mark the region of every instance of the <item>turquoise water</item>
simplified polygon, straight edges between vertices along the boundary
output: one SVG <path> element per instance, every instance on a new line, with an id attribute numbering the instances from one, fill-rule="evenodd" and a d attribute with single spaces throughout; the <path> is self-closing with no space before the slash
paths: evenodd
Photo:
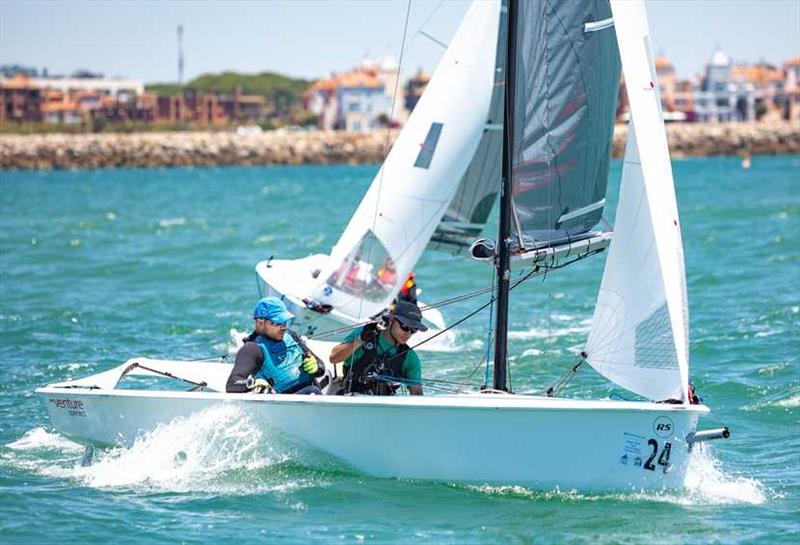
<path id="1" fill-rule="evenodd" d="M 148 435 L 131 448 L 99 450 L 91 467 L 80 467 L 82 449 L 52 430 L 43 404 L 31 394 L 36 386 L 100 371 L 136 355 L 197 359 L 227 352 L 230 328 L 246 329 L 257 292 L 252 266 L 271 255 L 288 258 L 329 251 L 375 173 L 371 167 L 292 167 L 0 173 L 0 359 L 5 380 L 0 387 L 0 535 L 7 543 L 213 543 L 225 540 L 306 543 L 799 543 L 800 531 L 800 157 L 756 157 L 748 171 L 734 158 L 692 159 L 673 163 L 684 234 L 690 300 L 692 375 L 702 397 L 733 430 L 732 440 L 713 443 L 694 459 L 686 491 L 665 493 L 597 494 L 368 478 L 335 463 L 311 464 L 305 452 L 267 449 L 255 429 L 231 408 L 206 412 Z M 541 389 L 564 373 L 585 340 L 604 261 L 601 256 L 515 289 L 511 319 L 512 386 L 518 391 Z M 487 314 L 481 314 L 461 326 L 451 351 L 422 353 L 425 376 L 481 383 Z M 426 254 L 417 269 L 424 300 L 434 301 L 489 284 L 486 266 L 439 254 Z M 564 394 L 586 398 L 624 394 L 585 369 Z M 442 309 L 451 323 L 482 303 L 475 299 Z M 617 180 L 621 164 L 613 163 L 612 179 Z"/>

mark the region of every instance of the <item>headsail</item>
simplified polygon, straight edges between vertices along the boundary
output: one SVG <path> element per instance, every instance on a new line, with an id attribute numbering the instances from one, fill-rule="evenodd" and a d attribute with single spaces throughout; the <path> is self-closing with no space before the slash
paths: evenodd
<path id="1" fill-rule="evenodd" d="M 494 85 L 492 69 L 495 59 L 500 3 L 496 2 L 476 2 L 471 6 L 422 97 L 340 239 L 332 249 L 330 270 L 320 271 L 313 298 L 358 320 L 371 316 L 389 304 L 430 240 L 478 146 L 485 126 Z"/>
<path id="2" fill-rule="evenodd" d="M 607 260 L 586 350 L 590 364 L 610 380 L 634 392 L 654 400 L 687 399 L 689 350 L 688 307 L 682 241 L 671 167 L 644 5 L 642 1 L 612 0 L 611 4 L 631 109 L 631 121 L 624 163 L 614 234 Z"/>
<path id="3" fill-rule="evenodd" d="M 519 2 L 519 31 L 516 42 L 516 80 L 513 88 L 515 111 L 512 165 L 515 243 L 522 248 L 533 248 L 579 238 L 599 222 L 604 205 L 620 70 L 619 54 L 613 30 L 610 26 L 611 11 L 607 0 L 580 2 L 542 0 L 534 2 Z"/>

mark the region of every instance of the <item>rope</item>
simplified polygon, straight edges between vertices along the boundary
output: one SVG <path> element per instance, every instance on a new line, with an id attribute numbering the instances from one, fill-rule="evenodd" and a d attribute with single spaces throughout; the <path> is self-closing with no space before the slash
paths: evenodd
<path id="1" fill-rule="evenodd" d="M 486 364 L 485 367 L 484 386 L 488 386 L 489 382 L 489 366 L 490 352 L 493 345 L 494 334 L 493 327 L 493 302 L 496 296 L 492 296 L 489 314 L 489 321 L 487 335 L 487 345 L 485 354 L 483 360 Z M 492 272 L 490 286 L 494 291 L 496 279 L 496 267 L 491 267 Z"/>

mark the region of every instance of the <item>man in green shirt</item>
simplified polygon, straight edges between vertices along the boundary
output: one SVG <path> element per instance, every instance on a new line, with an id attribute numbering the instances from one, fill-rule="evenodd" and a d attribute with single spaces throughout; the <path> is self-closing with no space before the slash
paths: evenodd
<path id="1" fill-rule="evenodd" d="M 345 393 L 361 393 L 377 395 L 394 395 L 394 388 L 385 380 L 375 379 L 374 375 L 398 378 L 408 382 L 408 390 L 411 395 L 422 395 L 421 376 L 421 363 L 417 355 L 407 344 L 411 336 L 418 331 L 426 331 L 427 327 L 421 323 L 422 313 L 415 303 L 400 300 L 390 315 L 388 327 L 381 331 L 375 323 L 369 324 L 352 332 L 339 344 L 332 349 L 329 361 L 334 364 L 344 361 L 344 385 Z"/>

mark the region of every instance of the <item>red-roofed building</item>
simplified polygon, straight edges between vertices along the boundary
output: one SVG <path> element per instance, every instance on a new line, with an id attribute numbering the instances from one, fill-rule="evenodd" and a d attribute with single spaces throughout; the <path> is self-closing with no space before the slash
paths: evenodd
<path id="1" fill-rule="evenodd" d="M 340 129 L 355 132 L 362 132 L 378 128 L 392 122 L 396 123 L 405 117 L 401 101 L 398 97 L 399 106 L 392 108 L 392 101 L 398 76 L 398 69 L 389 59 L 379 66 L 369 61 L 364 62 L 361 66 L 353 70 L 339 74 L 334 73 L 329 79 L 317 81 L 304 94 L 303 100 L 306 110 L 319 116 L 318 127 L 325 130 Z"/>
<path id="2" fill-rule="evenodd" d="M 43 100 L 42 95 L 42 89 L 32 83 L 27 75 L 18 74 L 13 77 L 0 83 L 0 122 L 11 122 L 40 121 L 42 117 L 41 105 Z"/>

